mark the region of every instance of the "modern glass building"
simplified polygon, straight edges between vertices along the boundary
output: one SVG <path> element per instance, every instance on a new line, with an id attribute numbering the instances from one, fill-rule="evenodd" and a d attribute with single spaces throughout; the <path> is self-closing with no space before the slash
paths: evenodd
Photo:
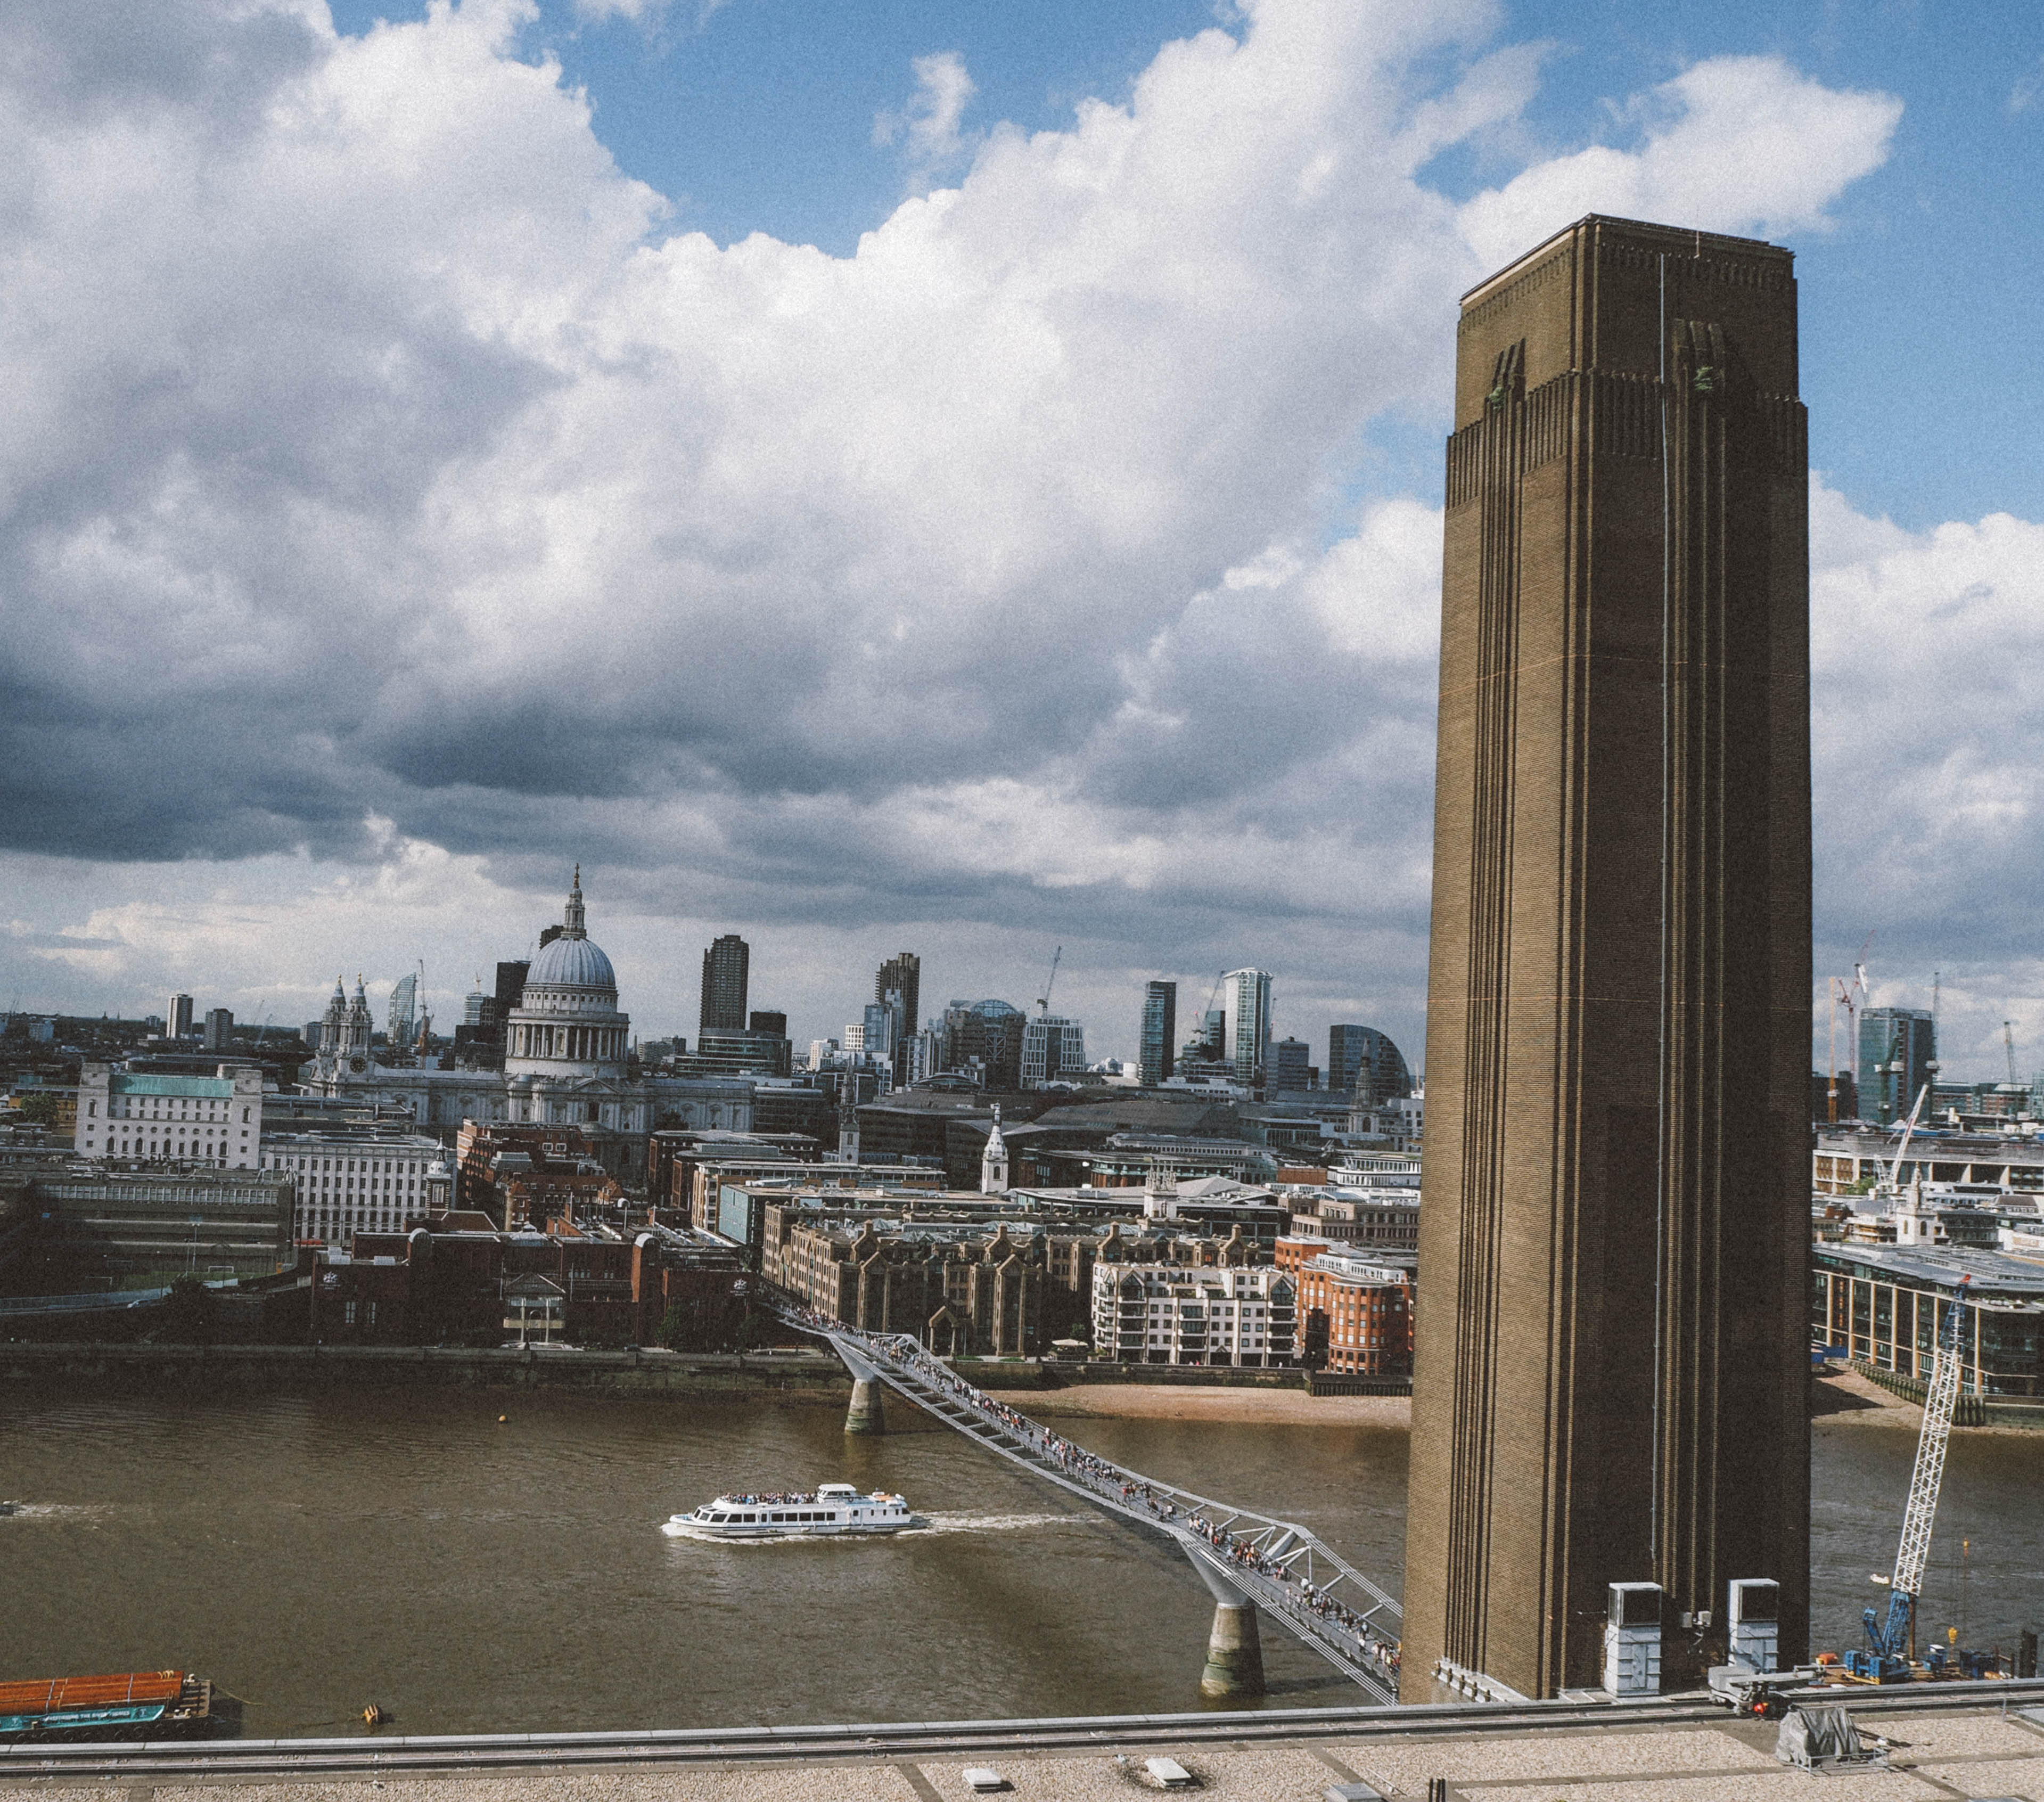
<path id="1" fill-rule="evenodd" d="M 1252 968 L 1229 972 L 1223 980 L 1231 997 L 1234 1031 L 1231 1051 L 1236 1080 L 1247 1082 L 1254 1081 L 1266 1066 L 1271 1032 L 1272 978 L 1269 973 Z"/>
<path id="2" fill-rule="evenodd" d="M 1366 1104 L 1380 1102 L 1410 1095 L 1413 1085 L 1409 1068 L 1396 1044 L 1379 1029 L 1358 1024 L 1339 1024 L 1331 1026 L 1326 1085 L 1331 1093 L 1352 1095 Z M 1366 1093 L 1358 1079 L 1367 1075 L 1369 1085 Z"/>
<path id="3" fill-rule="evenodd" d="M 1277 1041 L 1270 1047 L 1268 1071 L 1270 1087 L 1274 1090 L 1301 1092 L 1313 1089 L 1319 1073 L 1310 1066 L 1310 1047 L 1305 1041 L 1289 1037 Z"/>
<path id="4" fill-rule="evenodd" d="M 1908 1117 L 1924 1083 L 1934 1082 L 1937 1066 L 1933 1016 L 1926 1009 L 1871 1007 L 1860 1013 L 1856 1075 L 1860 1117 L 1885 1124 Z"/>
<path id="5" fill-rule="evenodd" d="M 1147 984 L 1139 1037 L 1139 1080 L 1143 1086 L 1153 1086 L 1170 1079 L 1174 1073 L 1177 986 L 1173 981 L 1152 980 Z"/>

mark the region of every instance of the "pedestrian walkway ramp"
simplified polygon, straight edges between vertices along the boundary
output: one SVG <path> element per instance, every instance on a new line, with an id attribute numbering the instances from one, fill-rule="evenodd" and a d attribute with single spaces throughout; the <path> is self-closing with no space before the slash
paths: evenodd
<path id="1" fill-rule="evenodd" d="M 1258 1610 L 1281 1624 L 1379 1703 L 1395 1704 L 1401 1615 L 1398 1602 L 1304 1527 L 1223 1502 L 1102 1459 L 975 1388 L 909 1336 L 866 1333 L 786 1306 L 778 1311 L 788 1324 L 829 1341 L 862 1389 L 877 1381 L 993 1453 L 1110 1513 L 1172 1539 L 1207 1583 L 1218 1604 L 1203 1690 L 1216 1696 L 1260 1692 L 1263 1683 L 1254 1616 Z"/>

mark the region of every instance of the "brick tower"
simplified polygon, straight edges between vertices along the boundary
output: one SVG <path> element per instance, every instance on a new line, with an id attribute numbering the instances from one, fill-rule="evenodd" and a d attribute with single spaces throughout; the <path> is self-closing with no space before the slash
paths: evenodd
<path id="1" fill-rule="evenodd" d="M 1664 1666 L 1673 1686 L 1722 1658 L 1727 1580 L 1778 1581 L 1783 1661 L 1801 1656 L 1808 1631 L 1808 1089 L 1811 962 L 1806 426 L 1797 393 L 1796 291 L 1790 254 L 1765 243 L 1591 216 L 1543 244 L 1464 298 L 1447 477 L 1425 1159 L 1402 1692 L 1433 1700 L 1443 1677 L 1539 1696 L 1599 1684 L 1608 1584 L 1658 1581 L 1666 1591 Z"/>

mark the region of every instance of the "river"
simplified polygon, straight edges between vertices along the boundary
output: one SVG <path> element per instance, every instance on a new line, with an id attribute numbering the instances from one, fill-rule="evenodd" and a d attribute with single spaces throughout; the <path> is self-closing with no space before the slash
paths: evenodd
<path id="1" fill-rule="evenodd" d="M 1175 1711 L 1193 1707 L 1211 1602 L 1180 1554 L 1107 1518 L 897 1406 L 886 1439 L 847 1439 L 835 1408 L 797 1404 L 598 1399 L 568 1390 L 337 1389 L 200 1399 L 90 1395 L 75 1388 L 16 1389 L 0 1397 L 0 1495 L 28 1504 L 0 1522 L 0 1678 L 178 1666 L 200 1671 L 244 1702 L 244 1731 L 263 1737 L 361 1730 L 355 1712 L 374 1700 L 401 1731 L 517 1731 Z M 1077 1442 L 1147 1473 L 1303 1520 L 1395 1593 L 1400 1578 L 1407 1440 L 1393 1429 L 1085 1419 L 1058 1423 Z M 1923 1613 L 1927 1629 L 1965 1619 L 1970 1643 L 2006 1644 L 2044 1618 L 2044 1436 L 1992 1434 L 1955 1438 Z M 1854 1643 L 1873 1571 L 1892 1562 L 1915 1439 L 1898 1427 L 1827 1419 L 1815 1424 L 1814 1564 L 1819 1645 Z M 901 1490 L 934 1526 L 889 1541 L 712 1544 L 661 1536 L 657 1523 L 724 1488 L 794 1486 L 838 1478 Z M 1326 1666 L 1268 1622 L 1263 1634 L 1272 1706 L 1339 1704 L 1358 1699 Z"/>

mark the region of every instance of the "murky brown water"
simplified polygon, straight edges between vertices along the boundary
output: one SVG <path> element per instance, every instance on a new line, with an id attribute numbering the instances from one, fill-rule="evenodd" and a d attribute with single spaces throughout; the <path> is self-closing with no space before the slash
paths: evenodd
<path id="1" fill-rule="evenodd" d="M 0 1395 L 0 1494 L 32 1505 L 0 1523 L 0 1678 L 182 1665 L 246 1700 L 248 1734 L 342 1732 L 373 1699 L 406 1731 L 505 1731 L 1162 1711 L 1193 1708 L 1210 1607 L 1204 1587 L 1167 1545 L 1100 1516 L 938 1427 L 848 1441 L 829 1408 L 604 1400 L 565 1392 L 352 1391 L 171 1402 L 65 1389 Z M 1394 1590 L 1400 1575 L 1406 1441 L 1397 1431 L 1072 1420 L 1070 1435 L 1139 1470 L 1301 1519 Z M 2044 1435 L 1955 1441 L 1925 1610 L 1927 1626 L 1958 1621 L 1963 1596 L 1969 1640 L 1991 1644 L 2044 1617 Z M 1914 1441 L 1905 1431 L 1822 1420 L 1817 1424 L 1815 1565 L 1822 1643 L 1856 1641 L 1870 1571 L 1891 1563 Z M 722 1489 L 838 1479 L 901 1489 L 936 1528 L 887 1541 L 713 1545 L 662 1537 L 657 1523 Z M 1273 1706 L 1347 1703 L 1357 1693 L 1277 1628 L 1264 1635 Z M 1962 1589 L 1960 1540 L 1973 1542 Z"/>

